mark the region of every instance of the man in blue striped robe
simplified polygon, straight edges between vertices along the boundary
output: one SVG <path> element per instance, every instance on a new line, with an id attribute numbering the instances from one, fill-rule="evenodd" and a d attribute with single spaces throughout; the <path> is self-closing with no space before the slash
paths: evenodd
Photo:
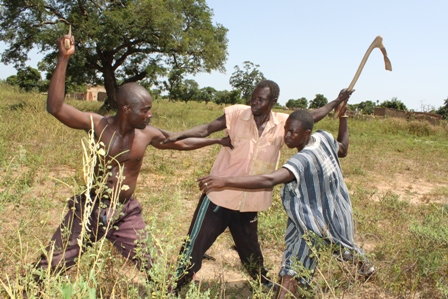
<path id="1" fill-rule="evenodd" d="M 341 258 L 345 260 L 352 259 L 352 252 L 360 258 L 358 267 L 360 274 L 369 276 L 374 272 L 374 268 L 368 261 L 364 253 L 354 241 L 354 230 L 351 203 L 347 187 L 343 179 L 339 158 L 347 155 L 349 142 L 347 120 L 345 114 L 339 118 L 339 130 L 337 140 L 328 132 L 320 130 L 311 135 L 314 123 L 313 119 L 309 112 L 302 110 L 296 110 L 288 117 L 285 127 L 285 144 L 290 148 L 297 148 L 298 153 L 289 159 L 283 167 L 271 173 L 253 176 L 235 177 L 226 177 L 206 176 L 199 179 L 201 189 L 206 191 L 227 188 L 271 188 L 277 184 L 284 183 L 281 193 L 282 201 L 288 217 L 288 221 L 285 239 L 286 247 L 282 261 L 282 266 L 279 274 L 281 282 L 277 298 L 285 298 L 289 292 L 295 293 L 299 283 L 307 284 L 310 277 L 304 274 L 303 268 L 312 273 L 317 265 L 318 254 L 316 254 L 315 239 L 310 237 L 310 233 L 316 235 L 327 244 L 338 244 L 343 251 Z"/>

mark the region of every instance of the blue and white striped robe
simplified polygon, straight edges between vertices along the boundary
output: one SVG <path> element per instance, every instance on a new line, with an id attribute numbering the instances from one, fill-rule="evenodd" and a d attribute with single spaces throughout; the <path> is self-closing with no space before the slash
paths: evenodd
<path id="1" fill-rule="evenodd" d="M 339 144 L 330 133 L 318 129 L 312 136 L 313 142 L 306 146 L 303 150 L 291 157 L 283 167 L 291 171 L 297 179 L 284 185 L 281 191 L 283 205 L 288 217 L 288 221 L 285 239 L 286 247 L 283 258 L 280 276 L 287 275 L 294 276 L 298 273 L 294 270 L 294 262 L 301 262 L 306 269 L 314 270 L 317 264 L 317 258 L 310 258 L 311 250 L 302 237 L 307 231 L 312 231 L 319 236 L 325 238 L 328 242 L 335 243 L 364 255 L 363 251 L 354 243 L 354 230 L 350 197 L 344 181 L 337 153 Z"/>

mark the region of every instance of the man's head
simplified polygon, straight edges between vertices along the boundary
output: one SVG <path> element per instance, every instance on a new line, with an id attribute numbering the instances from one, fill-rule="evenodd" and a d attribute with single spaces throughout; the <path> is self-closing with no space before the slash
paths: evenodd
<path id="1" fill-rule="evenodd" d="M 285 127 L 285 137 L 284 135 L 285 144 L 290 148 L 297 148 L 300 152 L 309 141 L 314 124 L 314 120 L 311 114 L 304 110 L 297 110 L 291 113 L 286 122 Z"/>
<path id="2" fill-rule="evenodd" d="M 118 107 L 118 113 L 124 115 L 128 121 L 130 125 L 136 128 L 143 129 L 147 126 L 152 116 L 151 107 L 152 109 L 152 100 L 151 96 L 147 90 L 143 87 L 135 83 L 128 83 L 121 86 L 118 90 L 116 96 Z"/>
<path id="3" fill-rule="evenodd" d="M 252 111 L 253 115 L 256 116 L 264 115 L 270 112 L 272 108 L 278 100 L 279 94 L 279 86 L 274 81 L 268 80 L 263 80 L 258 83 L 253 92 L 250 104 Z"/>

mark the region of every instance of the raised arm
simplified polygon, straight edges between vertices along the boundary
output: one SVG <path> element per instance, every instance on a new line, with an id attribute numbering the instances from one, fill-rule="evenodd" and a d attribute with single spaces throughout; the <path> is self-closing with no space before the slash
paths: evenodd
<path id="1" fill-rule="evenodd" d="M 214 190 L 218 190 L 227 188 L 248 189 L 254 189 L 271 188 L 278 184 L 285 183 L 289 182 L 295 179 L 294 175 L 286 168 L 281 168 L 268 174 L 255 175 L 251 176 L 229 177 L 221 177 L 210 175 L 198 178 L 200 190 L 204 190 L 206 192 Z"/>
<path id="2" fill-rule="evenodd" d="M 338 106 L 341 102 L 346 101 L 348 100 L 351 95 L 355 90 L 347 91 L 346 89 L 342 89 L 336 99 L 321 107 L 317 109 L 310 111 L 310 113 L 313 117 L 315 123 L 319 121 L 325 117 L 328 113 Z"/>
<path id="3" fill-rule="evenodd" d="M 74 54 L 74 37 L 65 36 L 57 41 L 59 52 L 57 64 L 50 81 L 47 100 L 47 111 L 63 123 L 71 128 L 78 129 L 89 130 L 91 127 L 90 116 L 97 117 L 99 116 L 95 114 L 82 112 L 64 102 L 65 92 L 65 80 L 67 67 L 70 56 Z M 70 38 L 70 49 L 65 49 L 64 44 L 64 38 Z"/>
<path id="4" fill-rule="evenodd" d="M 225 115 L 224 115 L 207 124 L 203 124 L 181 132 L 175 133 L 161 130 L 166 137 L 166 139 L 161 143 L 165 144 L 169 142 L 173 142 L 179 140 L 192 137 L 206 137 L 215 132 L 223 130 L 226 128 L 226 122 Z"/>
<path id="5" fill-rule="evenodd" d="M 348 117 L 346 116 L 345 115 L 345 111 L 347 107 L 346 106 L 342 108 L 341 113 L 339 119 L 339 128 L 337 140 L 339 144 L 338 155 L 338 157 L 346 157 L 348 153 L 349 139 L 348 126 L 347 121 Z"/>

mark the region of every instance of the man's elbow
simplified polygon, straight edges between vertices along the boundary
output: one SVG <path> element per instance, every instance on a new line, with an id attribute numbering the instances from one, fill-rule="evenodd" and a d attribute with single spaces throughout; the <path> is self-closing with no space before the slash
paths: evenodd
<path id="1" fill-rule="evenodd" d="M 51 114 L 56 117 L 58 113 L 58 109 L 52 105 L 51 106 L 48 102 L 50 101 L 48 99 L 46 107 L 47 112 Z"/>
<path id="2" fill-rule="evenodd" d="M 348 154 L 348 150 L 346 149 L 344 150 L 339 151 L 338 156 L 340 158 L 345 158 Z"/>
<path id="3" fill-rule="evenodd" d="M 53 114 L 53 109 L 48 103 L 48 99 L 47 102 L 46 109 L 48 113 Z"/>

